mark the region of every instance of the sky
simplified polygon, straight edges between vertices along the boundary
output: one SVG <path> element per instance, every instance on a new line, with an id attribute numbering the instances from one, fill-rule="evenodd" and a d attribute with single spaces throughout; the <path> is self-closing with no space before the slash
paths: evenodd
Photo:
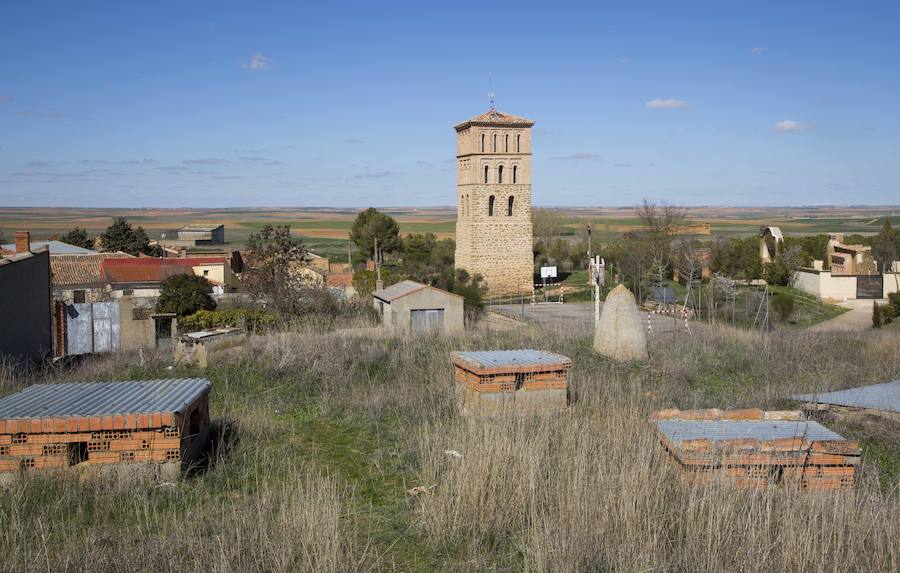
<path id="1" fill-rule="evenodd" d="M 487 92 L 494 92 L 497 110 L 534 119 L 533 203 L 540 206 L 628 206 L 646 199 L 684 205 L 782 206 L 900 204 L 900 4 L 896 2 L 389 2 L 86 2 L 6 2 L 0 22 L 0 206 L 135 207 L 305 207 L 436 206 L 455 204 L 455 124 L 488 110 Z"/>

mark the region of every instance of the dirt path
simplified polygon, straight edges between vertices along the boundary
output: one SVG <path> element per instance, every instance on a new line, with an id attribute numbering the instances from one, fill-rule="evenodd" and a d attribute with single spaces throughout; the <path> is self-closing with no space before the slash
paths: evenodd
<path id="1" fill-rule="evenodd" d="M 838 316 L 810 327 L 810 331 L 826 332 L 831 331 L 862 331 L 872 328 L 872 318 L 873 300 L 848 300 L 837 305 L 850 310 Z M 881 304 L 887 301 L 877 301 Z"/>

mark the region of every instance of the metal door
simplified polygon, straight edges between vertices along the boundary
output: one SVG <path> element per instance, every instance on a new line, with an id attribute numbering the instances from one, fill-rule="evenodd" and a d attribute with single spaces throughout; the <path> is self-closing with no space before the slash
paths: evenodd
<path id="1" fill-rule="evenodd" d="M 66 355 L 77 355 L 100 352 L 114 352 L 119 350 L 120 332 L 120 316 L 118 302 L 106 302 L 102 303 L 85 303 L 66 305 Z"/>
<path id="2" fill-rule="evenodd" d="M 420 310 L 411 310 L 410 317 L 412 331 L 417 332 L 427 331 L 438 332 L 442 331 L 444 322 L 444 309 L 422 309 Z"/>
<path id="3" fill-rule="evenodd" d="M 857 299 L 880 299 L 883 295 L 883 275 L 862 275 L 857 277 Z"/>

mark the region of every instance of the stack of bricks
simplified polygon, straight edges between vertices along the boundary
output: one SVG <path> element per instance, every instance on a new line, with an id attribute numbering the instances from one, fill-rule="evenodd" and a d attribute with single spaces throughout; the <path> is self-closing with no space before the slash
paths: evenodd
<path id="1" fill-rule="evenodd" d="M 572 360 L 564 356 L 533 350 L 514 350 L 512 351 L 455 352 L 450 356 L 455 368 L 455 379 L 463 399 L 463 406 L 465 411 L 488 413 L 501 407 L 510 406 L 548 410 L 567 407 L 567 382 Z"/>
<path id="2" fill-rule="evenodd" d="M 97 465 L 136 463 L 165 464 L 168 469 L 178 466 L 185 469 L 204 448 L 209 430 L 209 393 L 211 385 L 206 379 L 169 379 L 163 380 L 32 385 L 19 392 L 0 399 L 0 472 L 14 472 L 22 470 L 57 468 L 80 464 Z"/>
<path id="3" fill-rule="evenodd" d="M 12 432 L 0 433 L 0 473 L 33 468 L 37 469 L 56 468 L 82 463 L 101 464 L 124 462 L 180 462 L 182 458 L 182 439 L 180 429 L 173 425 L 150 430 L 102 430 L 82 432 L 46 432 L 14 431 L 19 428 L 12 426 Z"/>
<path id="4" fill-rule="evenodd" d="M 861 452 L 859 445 L 829 430 L 817 422 L 808 420 L 800 411 L 763 411 L 759 409 L 727 410 L 712 409 L 683 411 L 669 409 L 654 413 L 651 418 L 658 438 L 669 454 L 669 460 L 679 469 L 685 483 L 706 484 L 714 481 L 730 483 L 739 488 L 758 489 L 775 484 L 791 484 L 807 491 L 829 491 L 852 487 Z"/>

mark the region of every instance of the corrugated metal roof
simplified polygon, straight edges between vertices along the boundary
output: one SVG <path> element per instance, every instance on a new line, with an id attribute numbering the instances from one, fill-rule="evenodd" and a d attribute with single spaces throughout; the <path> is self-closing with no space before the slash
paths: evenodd
<path id="1" fill-rule="evenodd" d="M 413 293 L 426 287 L 424 284 L 409 280 L 405 280 L 375 292 L 373 295 L 376 298 L 389 302 Z"/>
<path id="2" fill-rule="evenodd" d="M 219 228 L 225 226 L 221 224 L 211 224 L 207 225 L 201 224 L 190 224 L 178 229 L 178 232 L 185 231 L 206 232 L 210 232 L 214 231 Z"/>
<path id="3" fill-rule="evenodd" d="M 850 407 L 872 409 L 900 413 L 900 379 L 890 382 L 819 394 L 803 394 L 791 396 L 793 400 Z"/>
<path id="4" fill-rule="evenodd" d="M 487 368 L 499 367 L 533 365 L 559 364 L 564 362 L 569 363 L 570 359 L 564 356 L 552 353 L 529 349 L 516 350 L 472 351 L 456 353 L 462 358 L 468 361 L 473 362 Z"/>
<path id="5" fill-rule="evenodd" d="M 48 248 L 51 255 L 62 254 L 97 254 L 97 251 L 92 250 L 80 247 L 55 240 L 48 241 L 38 241 L 30 243 L 30 250 L 34 251 L 39 249 Z M 0 248 L 7 250 L 15 251 L 15 244 L 2 244 Z"/>
<path id="6" fill-rule="evenodd" d="M 677 446 L 684 440 L 707 439 L 713 441 L 740 439 L 775 440 L 780 439 L 803 438 L 810 440 L 827 441 L 844 440 L 845 438 L 814 421 L 765 421 L 699 420 L 695 421 L 679 420 L 659 420 L 655 422 L 660 431 Z"/>
<path id="7" fill-rule="evenodd" d="M 182 414 L 188 406 L 210 390 L 212 384 L 205 378 L 132 381 L 49 384 L 34 385 L 0 400 L 0 420 L 17 420 L 85 417 L 115 415 L 165 413 Z"/>

